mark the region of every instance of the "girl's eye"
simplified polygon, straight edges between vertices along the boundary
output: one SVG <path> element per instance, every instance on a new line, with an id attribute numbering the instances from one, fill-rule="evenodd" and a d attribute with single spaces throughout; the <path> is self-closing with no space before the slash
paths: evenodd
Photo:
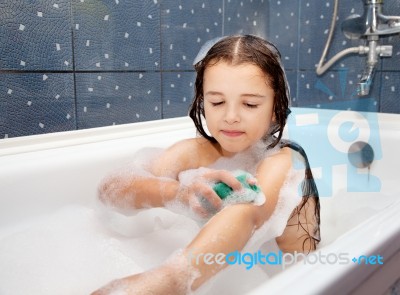
<path id="1" fill-rule="evenodd" d="M 249 108 L 256 108 L 259 106 L 256 104 L 245 103 L 245 106 Z"/>
<path id="2" fill-rule="evenodd" d="M 218 106 L 223 104 L 222 100 L 221 102 L 211 102 L 211 105 L 214 106 Z"/>

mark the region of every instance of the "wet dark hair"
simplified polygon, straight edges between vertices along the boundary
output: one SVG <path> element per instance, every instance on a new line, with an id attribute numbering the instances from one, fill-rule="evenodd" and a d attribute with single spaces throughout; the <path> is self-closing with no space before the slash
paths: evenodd
<path id="1" fill-rule="evenodd" d="M 289 107 L 290 94 L 289 93 L 289 88 L 281 62 L 281 56 L 277 48 L 271 43 L 259 37 L 248 35 L 232 36 L 224 37 L 210 48 L 203 59 L 198 62 L 194 66 L 197 74 L 195 84 L 195 94 L 193 102 L 189 110 L 189 115 L 193 121 L 199 133 L 211 142 L 216 142 L 215 138 L 207 134 L 202 125 L 202 117 L 205 117 L 204 108 L 203 83 L 205 69 L 210 65 L 223 61 L 235 65 L 239 65 L 249 63 L 258 66 L 266 76 L 268 84 L 274 91 L 274 111 L 275 123 L 270 127 L 267 136 L 277 134 L 274 141 L 267 147 L 272 149 L 280 140 L 286 123 L 287 117 L 290 112 Z"/>

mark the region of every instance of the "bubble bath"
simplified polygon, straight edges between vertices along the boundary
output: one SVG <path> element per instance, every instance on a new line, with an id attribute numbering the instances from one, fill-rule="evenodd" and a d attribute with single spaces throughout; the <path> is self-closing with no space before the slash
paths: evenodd
<path id="1" fill-rule="evenodd" d="M 0 178 L 2 186 L 0 203 L 0 295 L 34 294 L 88 294 L 111 280 L 147 270 L 161 264 L 189 242 L 200 229 L 200 225 L 191 218 L 161 208 L 141 210 L 129 216 L 101 207 L 97 200 L 97 187 L 104 175 L 132 162 L 132 155 L 141 148 L 153 146 L 162 149 L 181 139 L 196 136 L 192 124 L 187 118 L 167 120 L 92 130 L 13 139 L 0 143 Z M 378 114 L 381 137 L 383 158 L 372 163 L 369 172 L 380 177 L 382 184 L 381 192 L 361 193 L 346 192 L 346 170 L 341 167 L 333 167 L 333 197 L 321 200 L 322 242 L 319 249 L 322 253 L 348 253 L 354 255 L 365 253 L 378 254 L 384 257 L 384 265 L 372 267 L 364 265 L 309 265 L 297 264 L 282 270 L 257 266 L 248 271 L 243 266 L 233 265 L 217 275 L 194 294 L 244 294 L 289 293 L 295 287 L 297 292 L 311 294 L 329 292 L 342 293 L 370 290 L 382 293 L 398 279 L 395 275 L 400 258 L 397 254 L 400 230 L 398 226 L 399 196 L 397 173 L 399 165 L 397 151 L 400 127 L 397 115 Z M 279 230 L 279 225 L 267 224 L 253 235 L 244 252 L 259 248 L 265 252 L 278 250 L 275 242 L 263 242 L 264 231 L 275 236 Z M 329 111 L 318 110 L 319 116 L 332 116 Z M 385 280 L 374 279 L 375 274 L 384 274 Z M 352 119 L 352 112 L 344 112 L 348 119 Z M 295 181 L 297 173 L 287 176 Z M 270 229 L 275 229 L 276 233 L 269 233 Z M 231 167 L 232 170 L 244 167 Z M 297 115 L 294 108 L 292 115 Z"/>

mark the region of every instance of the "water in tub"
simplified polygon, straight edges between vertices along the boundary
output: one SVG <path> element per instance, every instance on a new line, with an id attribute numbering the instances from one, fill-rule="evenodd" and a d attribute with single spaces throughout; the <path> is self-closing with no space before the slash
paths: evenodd
<path id="1" fill-rule="evenodd" d="M 53 213 L 10 227 L 0 229 L 0 295 L 37 294 L 43 295 L 50 294 L 88 294 L 111 280 L 147 270 L 164 262 L 171 254 L 184 247 L 193 239 L 202 225 L 187 215 L 178 214 L 163 208 L 140 210 L 131 215 L 123 215 L 97 203 L 91 207 L 76 204 L 64 207 Z M 255 266 L 249 271 L 242 265 L 233 265 L 221 272 L 198 290 L 194 294 L 242 294 L 265 282 L 273 273 L 279 271 L 275 266 Z M 273 239 L 285 226 L 290 211 L 278 210 L 264 226 L 256 232 L 244 250 L 255 251 L 261 247 L 266 251 L 279 251 Z M 259 160 L 260 154 L 253 154 L 257 149 L 233 159 L 223 159 L 212 168 L 241 169 L 254 173 L 254 163 Z M 278 208 L 288 207 L 282 205 L 289 200 L 280 197 Z M 299 181 L 298 176 L 288 175 L 288 181 Z M 282 191 L 291 194 L 289 182 Z M 155 150 L 147 150 L 147 157 L 154 154 Z M 288 206 L 293 208 L 297 205 L 297 201 Z"/>

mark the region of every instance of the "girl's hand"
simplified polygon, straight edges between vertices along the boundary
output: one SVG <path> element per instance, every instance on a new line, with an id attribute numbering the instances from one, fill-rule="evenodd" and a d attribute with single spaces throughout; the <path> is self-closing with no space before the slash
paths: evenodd
<path id="1" fill-rule="evenodd" d="M 189 175 L 180 176 L 181 184 L 181 188 L 178 197 L 180 201 L 181 201 L 197 214 L 203 217 L 207 217 L 216 213 L 222 208 L 222 201 L 213 189 L 212 186 L 217 182 L 223 182 L 229 186 L 234 190 L 241 190 L 243 185 L 235 178 L 231 172 L 224 170 L 201 169 L 195 172 L 191 171 Z"/>

